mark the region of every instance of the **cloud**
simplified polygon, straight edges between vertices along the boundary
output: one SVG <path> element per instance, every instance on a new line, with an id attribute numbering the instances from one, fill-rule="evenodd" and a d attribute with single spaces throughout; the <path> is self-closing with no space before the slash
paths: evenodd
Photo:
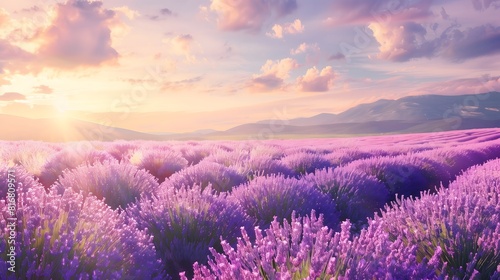
<path id="1" fill-rule="evenodd" d="M 330 90 L 333 85 L 333 81 L 335 77 L 332 67 L 328 66 L 320 71 L 315 67 L 308 69 L 305 75 L 297 79 L 297 83 L 301 91 L 306 92 L 325 92 Z"/>
<path id="2" fill-rule="evenodd" d="M 12 101 L 21 100 L 25 100 L 26 98 L 25 96 L 19 93 L 15 92 L 7 92 L 1 95 L 0 96 L 0 101 Z"/>
<path id="3" fill-rule="evenodd" d="M 122 7 L 113 8 L 113 10 L 121 13 L 127 17 L 127 18 L 132 20 L 136 18 L 141 15 L 138 11 L 132 9 L 126 6 L 120 6 Z"/>
<path id="4" fill-rule="evenodd" d="M 70 0 L 63 4 L 57 4 L 55 12 L 56 14 L 50 26 L 40 31 L 37 38 L 42 44 L 36 53 L 46 64 L 53 67 L 69 69 L 84 66 L 98 66 L 102 64 L 116 62 L 119 56 L 118 52 L 112 47 L 111 33 L 111 29 L 117 21 L 115 11 L 104 9 L 101 1 L 95 1 L 91 2 L 85 1 Z"/>
<path id="5" fill-rule="evenodd" d="M 420 24 L 411 22 L 396 24 L 388 24 L 370 23 L 369 28 L 373 31 L 373 35 L 379 44 L 379 51 L 378 58 L 399 62 L 406 61 L 417 58 L 425 57 L 429 58 L 437 56 L 441 56 L 451 61 L 459 62 L 468 59 L 500 53 L 500 27 L 495 27 L 491 25 L 483 25 L 461 31 L 455 26 L 447 29 L 437 37 L 433 39 L 427 39 L 428 32 L 424 26 Z"/>
<path id="6" fill-rule="evenodd" d="M 469 78 L 459 79 L 447 81 L 441 81 L 437 83 L 431 83 L 422 87 L 411 93 L 413 94 L 432 94 L 449 95 L 470 94 L 490 92 L 496 91 L 500 91 L 500 76 L 485 75 L 480 77 L 474 78 Z"/>
<path id="7" fill-rule="evenodd" d="M 431 6 L 434 0 L 415 0 L 411 1 L 393 0 L 373 0 L 369 1 L 365 0 L 339 0 L 337 1 L 332 1 L 333 16 L 329 18 L 328 22 L 336 25 L 355 24 L 370 22 L 385 23 L 394 22 L 409 21 L 432 16 Z"/>
<path id="8" fill-rule="evenodd" d="M 462 31 L 456 30 L 446 38 L 440 41 L 443 48 L 444 55 L 445 57 L 455 61 L 460 61 L 472 58 L 496 54 L 500 53 L 500 27 L 495 27 L 489 24 L 479 26 Z"/>
<path id="9" fill-rule="evenodd" d="M 256 91 L 260 92 L 265 91 L 270 91 L 282 88 L 285 82 L 285 80 L 289 78 L 290 71 L 294 69 L 298 68 L 298 63 L 294 59 L 290 58 L 285 58 L 285 59 L 273 61 L 274 60 L 267 60 L 265 64 L 261 68 L 261 74 L 255 75 L 251 81 L 250 87 L 252 91 Z"/>
<path id="10" fill-rule="evenodd" d="M 296 0 L 211 0 L 210 10 L 214 12 L 218 15 L 218 25 L 221 30 L 230 31 L 248 30 L 255 32 L 260 30 L 265 21 L 272 18 L 285 16 L 291 13 L 297 9 L 297 5 Z"/>
<path id="11" fill-rule="evenodd" d="M 304 31 L 304 27 L 301 22 L 300 19 L 296 19 L 291 23 L 287 23 L 283 25 L 275 24 L 272 28 L 272 32 L 266 34 L 271 37 L 276 38 L 282 38 L 286 34 L 294 34 L 301 33 Z"/>
<path id="12" fill-rule="evenodd" d="M 31 64 L 36 59 L 34 55 L 20 48 L 9 43 L 8 41 L 0 39 L 0 74 L 4 74 L 8 73 L 13 74 L 18 73 L 25 74 L 32 71 L 33 66 Z"/>
<path id="13" fill-rule="evenodd" d="M 164 91 L 169 91 L 176 90 L 185 89 L 192 86 L 197 84 L 204 79 L 203 78 L 202 76 L 198 76 L 191 78 L 182 80 L 174 81 L 167 81 L 162 83 L 161 90 Z"/>
<path id="14" fill-rule="evenodd" d="M 167 40 L 173 53 L 177 55 L 182 55 L 189 61 L 193 61 L 197 59 L 191 54 L 192 48 L 192 46 L 194 42 L 194 38 L 189 34 L 182 34 L 184 35 L 179 35 L 174 37 L 174 38 Z"/>
<path id="15" fill-rule="evenodd" d="M 0 28 L 2 28 L 6 26 L 10 20 L 10 18 L 9 14 L 5 9 L 1 8 L 0 9 Z"/>
<path id="16" fill-rule="evenodd" d="M 475 10 L 480 11 L 486 10 L 487 9 L 491 6 L 492 6 L 496 9 L 500 8 L 500 0 L 471 0 L 472 4 Z"/>
<path id="17" fill-rule="evenodd" d="M 296 55 L 307 52 L 308 51 L 319 51 L 320 49 L 317 44 L 313 44 L 301 43 L 296 49 L 292 49 L 289 54 Z"/>
<path id="18" fill-rule="evenodd" d="M 331 55 L 328 58 L 329 61 L 338 60 L 345 60 L 346 58 L 346 57 L 343 53 L 339 52 L 336 53 Z"/>
<path id="19" fill-rule="evenodd" d="M 425 38 L 427 31 L 422 25 L 411 22 L 406 23 L 398 24 L 390 24 L 370 23 L 369 28 L 373 31 L 373 35 L 380 45 L 378 57 L 382 59 L 394 61 L 406 61 L 413 58 L 426 57 L 432 57 L 436 49 L 435 42 L 428 42 Z"/>
<path id="20" fill-rule="evenodd" d="M 40 86 L 36 86 L 32 89 L 34 89 L 35 93 L 45 94 L 49 94 L 53 93 L 53 89 L 50 87 L 46 85 L 38 85 Z"/>
<path id="21" fill-rule="evenodd" d="M 149 15 L 148 18 L 149 19 L 154 21 L 159 20 L 163 20 L 168 18 L 177 16 L 177 13 L 175 13 L 171 10 L 167 8 L 163 8 L 159 10 L 157 15 Z"/>

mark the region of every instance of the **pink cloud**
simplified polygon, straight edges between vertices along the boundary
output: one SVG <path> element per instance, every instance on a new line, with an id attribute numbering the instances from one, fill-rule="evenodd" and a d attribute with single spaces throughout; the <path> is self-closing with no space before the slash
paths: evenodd
<path id="1" fill-rule="evenodd" d="M 259 31 L 266 20 L 275 16 L 279 17 L 287 15 L 296 10 L 297 6 L 296 0 L 211 0 L 210 10 L 216 12 L 218 16 L 218 25 L 220 29 L 228 31 L 248 30 L 254 32 Z"/>
<path id="2" fill-rule="evenodd" d="M 119 56 L 118 52 L 112 47 L 111 30 L 117 19 L 114 11 L 102 8 L 102 2 L 98 1 L 84 1 L 70 0 L 63 4 L 57 4 L 56 11 L 56 15 L 50 26 L 40 31 L 37 38 L 41 42 L 41 46 L 36 53 L 44 63 L 53 67 L 62 68 L 74 68 L 82 66 L 98 66 L 105 63 L 116 62 Z"/>
<path id="3" fill-rule="evenodd" d="M 1 8 L 0 9 L 0 28 L 2 28 L 7 25 L 10 19 L 8 12 L 5 9 Z"/>
<path id="4" fill-rule="evenodd" d="M 296 55 L 310 51 L 319 51 L 320 49 L 318 45 L 317 44 L 313 44 L 301 43 L 296 49 L 292 49 L 289 54 Z"/>
<path id="5" fill-rule="evenodd" d="M 50 87 L 46 85 L 40 85 L 33 88 L 35 92 L 36 93 L 45 94 L 49 94 L 53 93 L 53 89 Z"/>
<path id="6" fill-rule="evenodd" d="M 419 0 L 413 1 L 391 0 L 374 0 L 370 1 L 364 0 L 339 0 L 333 2 L 332 9 L 333 9 L 334 17 L 330 17 L 328 21 L 336 25 L 353 24 L 372 22 L 382 23 L 406 21 L 422 18 L 426 18 L 432 15 L 431 6 L 434 0 Z"/>
<path id="7" fill-rule="evenodd" d="M 255 75 L 251 81 L 250 87 L 252 91 L 262 92 L 263 91 L 270 91 L 282 88 L 284 86 L 285 80 L 289 78 L 290 71 L 294 69 L 298 68 L 298 63 L 294 59 L 288 58 L 276 61 L 268 60 L 261 68 L 261 74 Z"/>
<path id="8" fill-rule="evenodd" d="M 481 77 L 473 78 L 469 78 L 459 79 L 448 81 L 444 81 L 436 83 L 432 83 L 422 87 L 411 93 L 413 94 L 433 94 L 450 95 L 469 94 L 491 92 L 496 91 L 500 91 L 500 76 L 494 76 L 486 75 Z"/>
<path id="9" fill-rule="evenodd" d="M 304 31 L 304 27 L 300 19 L 297 19 L 293 21 L 294 22 L 284 24 L 284 25 L 275 24 L 272 28 L 272 32 L 266 34 L 269 36 L 275 38 L 282 38 L 286 34 L 296 34 L 301 33 Z"/>
<path id="10" fill-rule="evenodd" d="M 7 92 L 1 95 L 0 96 L 0 101 L 12 101 L 21 100 L 25 100 L 26 98 L 25 96 L 19 93 L 15 92 Z"/>
<path id="11" fill-rule="evenodd" d="M 196 60 L 195 56 L 192 53 L 192 51 L 193 45 L 195 41 L 193 37 L 189 34 L 182 34 L 184 35 L 179 35 L 169 39 L 164 40 L 168 45 L 169 43 L 169 48 L 173 53 L 177 55 L 183 56 L 187 59 L 185 60 L 192 62 Z"/>
<path id="12" fill-rule="evenodd" d="M 141 15 L 138 11 L 132 9 L 127 6 L 123 6 L 119 7 L 113 8 L 114 11 L 119 12 L 126 16 L 127 18 L 132 20 L 136 18 Z"/>
<path id="13" fill-rule="evenodd" d="M 447 29 L 437 37 L 433 39 L 428 39 L 428 34 L 427 30 L 423 25 L 412 22 L 390 24 L 370 23 L 369 28 L 373 31 L 373 35 L 379 44 L 379 58 L 392 61 L 407 61 L 416 58 L 441 56 L 449 60 L 457 62 L 477 57 L 491 55 L 500 53 L 500 27 L 495 27 L 491 25 L 483 25 L 463 30 L 459 30 L 457 26 Z"/>
<path id="14" fill-rule="evenodd" d="M 498 0 L 471 0 L 472 4 L 475 10 L 481 11 L 490 8 L 490 6 L 492 6 L 496 9 L 500 8 L 500 1 Z"/>
<path id="15" fill-rule="evenodd" d="M 34 55 L 20 48 L 9 43 L 8 41 L 0 39 L 0 73 L 8 73 L 12 74 L 19 73 L 24 74 L 32 71 L 32 66 L 31 64 L 35 57 Z"/>
<path id="16" fill-rule="evenodd" d="M 333 81 L 335 77 L 334 71 L 331 66 L 327 66 L 320 71 L 315 67 L 308 69 L 305 75 L 297 79 L 298 85 L 301 91 L 306 92 L 325 92 L 330 90 L 333 85 Z"/>
<path id="17" fill-rule="evenodd" d="M 425 36 L 427 32 L 425 28 L 422 25 L 412 22 L 397 24 L 388 24 L 370 23 L 369 28 L 373 31 L 373 35 L 380 45 L 378 57 L 382 59 L 394 61 L 406 61 L 412 58 L 424 57 L 425 56 L 430 57 L 434 54 L 435 48 L 434 43 L 426 41 Z"/>

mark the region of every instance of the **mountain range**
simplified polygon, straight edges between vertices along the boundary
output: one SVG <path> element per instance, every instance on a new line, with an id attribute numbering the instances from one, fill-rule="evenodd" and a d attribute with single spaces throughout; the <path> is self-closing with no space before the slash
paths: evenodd
<path id="1" fill-rule="evenodd" d="M 410 96 L 395 100 L 381 99 L 375 102 L 359 105 L 338 114 L 324 113 L 309 117 L 286 120 L 265 120 L 255 123 L 243 124 L 224 131 L 217 131 L 205 129 L 190 133 L 174 134 L 169 133 L 159 134 L 151 134 L 115 127 L 109 127 L 94 123 L 75 119 L 31 119 L 7 115 L 0 115 L 0 121 L 3 125 L 0 131 L 0 140 L 34 140 L 60 142 L 68 141 L 91 140 L 109 141 L 118 139 L 131 140 L 137 139 L 148 140 L 172 140 L 235 139 L 299 138 L 312 137 L 331 137 L 365 135 L 431 132 L 461 129 L 500 127 L 500 92 L 452 96 L 432 95 Z"/>

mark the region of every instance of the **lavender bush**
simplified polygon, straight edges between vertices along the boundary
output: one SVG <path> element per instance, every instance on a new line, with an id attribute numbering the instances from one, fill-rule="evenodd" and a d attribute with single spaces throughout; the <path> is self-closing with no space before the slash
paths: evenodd
<path id="1" fill-rule="evenodd" d="M 163 148 L 159 148 L 157 149 L 137 150 L 130 159 L 130 162 L 135 165 L 140 169 L 145 169 L 150 173 L 157 178 L 160 183 L 171 176 L 175 173 L 187 167 L 188 161 L 182 157 L 182 155 L 176 152 L 169 149 Z"/>
<path id="2" fill-rule="evenodd" d="M 307 215 L 311 210 L 315 210 L 319 213 L 324 215 L 326 224 L 332 228 L 338 228 L 338 215 L 335 202 L 327 195 L 322 193 L 314 187 L 312 183 L 304 180 L 299 180 L 292 178 L 286 178 L 281 175 L 273 175 L 266 177 L 258 177 L 246 184 L 240 186 L 233 191 L 231 198 L 238 202 L 249 216 L 255 218 L 262 228 L 267 228 L 276 216 L 279 220 L 290 219 L 294 211 L 299 215 Z"/>
<path id="3" fill-rule="evenodd" d="M 348 167 L 341 167 L 334 169 L 328 169 L 318 170 L 313 174 L 308 175 L 303 179 L 310 182 L 318 189 L 326 194 L 336 203 L 337 210 L 342 221 L 349 219 L 354 224 L 366 222 L 366 217 L 372 217 L 374 212 L 382 208 L 389 199 L 389 193 L 384 184 L 372 176 Z"/>
<path id="4" fill-rule="evenodd" d="M 321 155 L 314 153 L 302 152 L 291 154 L 286 156 L 281 159 L 281 162 L 287 167 L 294 171 L 298 175 L 302 175 L 307 174 L 313 172 L 317 169 L 322 169 L 331 166 L 331 163 Z"/>
<path id="5" fill-rule="evenodd" d="M 122 279 L 126 277 L 160 279 L 164 277 L 156 257 L 151 238 L 132 224 L 126 225 L 120 218 L 117 213 L 108 208 L 104 203 L 92 197 L 84 199 L 82 195 L 67 189 L 62 196 L 53 191 L 47 193 L 42 185 L 36 184 L 29 187 L 19 184 L 17 194 L 17 208 L 16 215 L 17 219 L 16 252 L 17 261 L 15 274 L 7 270 L 6 254 L 2 254 L 0 265 L 0 275 L 6 279 Z M 0 203 L 1 214 L 0 219 L 0 251 L 6 252 L 8 230 L 6 226 L 11 224 L 5 218 L 10 217 L 6 208 L 6 201 L 1 198 Z M 5 188 L 5 183 L 1 181 L 1 187 Z"/>
<path id="6" fill-rule="evenodd" d="M 141 229 L 145 229 L 153 236 L 153 240 L 158 255 L 163 261 L 164 268 L 173 276 L 179 275 L 180 272 L 187 271 L 188 275 L 192 275 L 192 266 L 193 262 L 206 263 L 210 247 L 222 250 L 220 239 L 222 237 L 233 245 L 240 233 L 241 226 L 248 229 L 253 225 L 253 220 L 246 215 L 239 205 L 227 199 L 224 195 L 218 196 L 213 194 L 208 186 L 203 192 L 198 185 L 191 188 L 184 188 L 178 189 L 171 187 L 163 187 L 158 196 L 151 199 L 142 199 L 139 203 L 129 207 L 126 211 L 129 217 L 137 222 Z"/>
<path id="7" fill-rule="evenodd" d="M 376 217 L 376 221 L 383 220 L 385 224 L 384 228 L 390 235 L 391 239 L 400 239 L 409 246 L 417 245 L 417 261 L 428 258 L 437 251 L 441 254 L 440 260 L 443 268 L 438 274 L 459 279 L 485 279 L 500 277 L 500 203 L 500 160 L 495 160 L 484 165 L 471 168 L 450 185 L 448 189 L 442 189 L 435 195 L 423 194 L 419 200 L 410 199 L 400 200 L 382 213 L 381 217 Z"/>
<path id="8" fill-rule="evenodd" d="M 235 248 L 226 242 L 222 241 L 223 253 L 211 250 L 213 258 L 209 260 L 207 265 L 194 264 L 194 279 L 198 280 L 205 279 L 209 280 L 224 279 L 434 279 L 437 255 L 428 262 L 419 264 L 415 262 L 414 253 L 415 249 L 406 247 L 400 240 L 392 242 L 387 238 L 388 234 L 379 234 L 371 228 L 362 231 L 360 237 L 351 237 L 349 221 L 343 222 L 340 231 L 333 234 L 332 230 L 323 225 L 322 217 L 317 218 L 313 210 L 309 217 L 300 218 L 293 214 L 290 224 L 286 220 L 281 224 L 275 219 L 264 232 L 257 227 L 255 229 L 255 243 L 249 238 L 246 230 L 242 230 L 242 235 Z M 184 275 L 181 279 L 188 279 Z"/>
<path id="9" fill-rule="evenodd" d="M 51 186 L 65 170 L 70 170 L 75 168 L 82 164 L 88 163 L 89 164 L 100 162 L 113 161 L 114 159 L 111 155 L 102 151 L 84 149 L 86 150 L 79 150 L 76 148 L 68 147 L 60 151 L 51 156 L 43 166 L 39 179 L 42 184 L 47 188 Z"/>
<path id="10" fill-rule="evenodd" d="M 413 155 L 401 155 L 394 157 L 379 157 L 366 159 L 353 162 L 346 166 L 349 168 L 362 171 L 374 176 L 386 185 L 391 199 L 397 194 L 407 196 L 418 196 L 422 190 L 433 190 L 443 182 L 448 182 L 450 178 L 446 168 L 441 164 L 435 161 Z"/>
<path id="11" fill-rule="evenodd" d="M 93 165 L 83 165 L 73 170 L 64 172 L 58 181 L 53 187 L 59 193 L 63 193 L 68 189 L 72 189 L 77 192 L 82 191 L 84 196 L 92 195 L 102 200 L 113 209 L 121 208 L 125 208 L 129 203 L 133 202 L 142 195 L 152 196 L 158 187 L 158 183 L 154 177 L 146 171 L 138 169 L 134 166 L 126 163 L 110 162 L 108 163 L 96 163 Z"/>
<path id="12" fill-rule="evenodd" d="M 234 169 L 220 164 L 207 161 L 203 161 L 196 165 L 188 167 L 173 175 L 161 185 L 176 187 L 174 188 L 180 188 L 184 186 L 190 187 L 196 185 L 200 186 L 202 190 L 210 185 L 212 189 L 218 193 L 223 192 L 228 192 L 232 190 L 232 188 L 246 181 L 245 177 L 241 175 Z"/>

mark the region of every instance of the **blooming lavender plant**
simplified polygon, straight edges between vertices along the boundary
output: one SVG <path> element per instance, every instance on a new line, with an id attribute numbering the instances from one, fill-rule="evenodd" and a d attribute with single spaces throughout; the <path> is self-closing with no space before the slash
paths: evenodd
<path id="1" fill-rule="evenodd" d="M 140 169 L 145 169 L 150 173 L 157 178 L 160 183 L 173 174 L 185 168 L 188 164 L 187 160 L 183 158 L 180 154 L 170 149 L 162 148 L 157 149 L 137 150 L 134 154 L 130 159 L 130 162 L 135 165 Z"/>
<path id="2" fill-rule="evenodd" d="M 193 262 L 206 263 L 210 247 L 222 250 L 220 239 L 222 237 L 233 245 L 240 233 L 240 228 L 243 227 L 248 229 L 252 226 L 254 221 L 246 215 L 239 205 L 229 200 L 223 195 L 219 196 L 213 194 L 208 186 L 203 192 L 198 185 L 191 188 L 184 188 L 178 189 L 171 187 L 164 187 L 158 196 L 151 200 L 142 198 L 140 202 L 130 207 L 126 211 L 129 217 L 136 220 L 141 229 L 145 229 L 151 234 L 159 256 L 163 261 L 163 265 L 170 275 L 175 276 L 184 271 L 191 275 Z"/>
<path id="3" fill-rule="evenodd" d="M 118 214 L 102 202 L 92 197 L 84 198 L 82 194 L 75 193 L 70 189 L 60 195 L 53 191 L 46 193 L 44 187 L 39 184 L 28 186 L 18 184 L 17 197 L 16 223 L 17 233 L 15 237 L 16 266 L 15 272 L 7 271 L 8 265 L 5 254 L 1 254 L 0 271 L 3 279 L 122 279 L 129 277 L 136 279 L 141 278 L 161 279 L 165 277 L 157 260 L 151 238 L 144 231 L 140 231 L 131 223 L 125 224 Z M 0 250 L 5 253 L 8 242 L 6 237 L 12 233 L 7 229 L 12 227 L 4 198 L 0 200 Z M 4 182 L 0 182 L 1 189 L 5 187 Z"/>
<path id="4" fill-rule="evenodd" d="M 338 212 L 342 221 L 349 219 L 354 224 L 366 222 L 366 217 L 372 217 L 374 212 L 382 208 L 389 199 L 389 193 L 384 184 L 372 176 L 352 168 L 348 167 L 341 167 L 334 169 L 327 169 L 319 170 L 304 177 L 304 180 L 311 182 L 318 189 L 322 192 L 329 195 L 332 200 L 335 201 Z"/>
<path id="5" fill-rule="evenodd" d="M 218 193 L 231 191 L 233 187 L 245 182 L 246 178 L 238 173 L 237 171 L 232 168 L 220 164 L 207 161 L 203 161 L 196 165 L 188 167 L 176 173 L 163 183 L 162 185 L 175 187 L 176 188 L 180 188 L 184 186 L 190 187 L 196 185 L 200 186 L 202 190 L 210 185 L 213 190 Z"/>
<path id="6" fill-rule="evenodd" d="M 337 228 L 338 224 L 338 215 L 335 202 L 327 195 L 322 193 L 309 182 L 304 180 L 299 180 L 292 178 L 286 178 L 282 175 L 274 175 L 266 177 L 258 177 L 246 184 L 240 186 L 233 191 L 231 198 L 238 202 L 243 208 L 249 216 L 255 218 L 262 228 L 267 228 L 276 216 L 279 220 L 286 219 L 290 219 L 294 211 L 299 215 L 307 215 L 313 209 L 324 215 L 326 224 L 332 228 Z"/>
<path id="7" fill-rule="evenodd" d="M 53 146 L 46 143 L 30 141 L 20 142 L 15 145 L 6 151 L 6 156 L 11 164 L 17 164 L 23 166 L 30 174 L 38 176 L 41 174 L 43 166 L 51 155 L 55 153 L 59 150 L 58 148 Z"/>
<path id="8" fill-rule="evenodd" d="M 263 231 L 255 227 L 255 243 L 249 238 L 246 230 L 242 230 L 242 237 L 238 239 L 236 248 L 224 241 L 222 243 L 223 253 L 211 250 L 213 258 L 209 260 L 207 265 L 194 264 L 194 280 L 205 279 L 209 280 L 224 279 L 435 279 L 436 257 L 428 262 L 420 264 L 415 262 L 414 248 L 407 248 L 399 239 L 396 243 L 389 241 L 387 233 L 380 232 L 374 227 L 362 231 L 360 237 L 351 237 L 350 232 L 350 221 L 342 222 L 341 231 L 334 233 L 323 224 L 322 217 L 317 218 L 313 210 L 309 217 L 300 218 L 293 214 L 290 224 L 285 220 L 281 223 L 274 219 L 269 229 Z M 182 280 L 188 280 L 183 275 Z"/>
<path id="9" fill-rule="evenodd" d="M 386 185 L 391 199 L 397 194 L 407 196 L 419 196 L 420 192 L 426 190 L 435 190 L 438 185 L 442 182 L 448 182 L 450 177 L 445 167 L 441 164 L 430 159 L 417 156 L 413 155 L 402 155 L 394 157 L 379 157 L 366 159 L 353 162 L 346 166 L 349 168 L 362 171 L 374 176 Z"/>
<path id="10" fill-rule="evenodd" d="M 34 179 L 33 175 L 29 174 L 23 167 L 18 165 L 10 166 L 4 164 L 0 164 L 0 199 L 6 199 L 8 191 L 8 186 L 9 172 L 14 178 L 15 192 L 25 191 L 33 186 L 37 186 L 40 184 Z M 23 188 L 16 189 L 18 185 L 23 186 Z"/>
<path id="11" fill-rule="evenodd" d="M 423 194 L 419 200 L 410 199 L 400 200 L 382 213 L 381 217 L 376 217 L 376 221 L 383 220 L 385 224 L 384 228 L 390 235 L 392 239 L 400 239 L 408 246 L 417 246 L 417 262 L 432 255 L 437 251 L 440 251 L 440 261 L 444 268 L 439 273 L 442 277 L 447 276 L 454 279 L 485 279 L 500 277 L 499 267 L 500 263 L 500 209 L 499 205 L 500 197 L 500 160 L 495 160 L 481 166 L 471 168 L 454 182 L 447 189 L 443 188 L 435 195 Z"/>
<path id="12" fill-rule="evenodd" d="M 321 155 L 315 153 L 305 152 L 300 152 L 292 154 L 286 156 L 281 159 L 281 162 L 286 166 L 292 170 L 298 175 L 302 175 L 307 174 L 313 172 L 317 169 L 322 169 L 331 166 L 331 163 Z"/>
<path id="13" fill-rule="evenodd" d="M 65 170 L 70 170 L 75 168 L 82 164 L 88 163 L 90 164 L 98 162 L 113 161 L 114 159 L 111 155 L 103 151 L 91 150 L 86 149 L 81 151 L 73 147 L 68 147 L 52 155 L 43 166 L 39 179 L 42 184 L 47 188 L 51 186 Z"/>
<path id="14" fill-rule="evenodd" d="M 67 171 L 62 175 L 57 183 L 53 186 L 59 193 L 63 193 L 70 188 L 77 192 L 82 191 L 85 197 L 89 195 L 95 196 L 99 199 L 105 199 L 105 203 L 114 209 L 120 208 L 125 208 L 129 203 L 133 202 L 142 195 L 152 196 L 158 187 L 158 183 L 154 177 L 146 171 L 137 169 L 137 167 L 124 162 L 120 163 L 116 162 L 108 162 L 106 163 L 96 163 L 93 165 L 83 165 L 73 170 Z"/>
<path id="15" fill-rule="evenodd" d="M 133 154 L 135 150 L 139 149 L 140 145 L 140 142 L 134 141 L 125 141 L 121 141 L 113 142 L 106 145 L 105 150 L 108 153 L 112 156 L 119 161 L 128 161 L 129 159 Z"/>

